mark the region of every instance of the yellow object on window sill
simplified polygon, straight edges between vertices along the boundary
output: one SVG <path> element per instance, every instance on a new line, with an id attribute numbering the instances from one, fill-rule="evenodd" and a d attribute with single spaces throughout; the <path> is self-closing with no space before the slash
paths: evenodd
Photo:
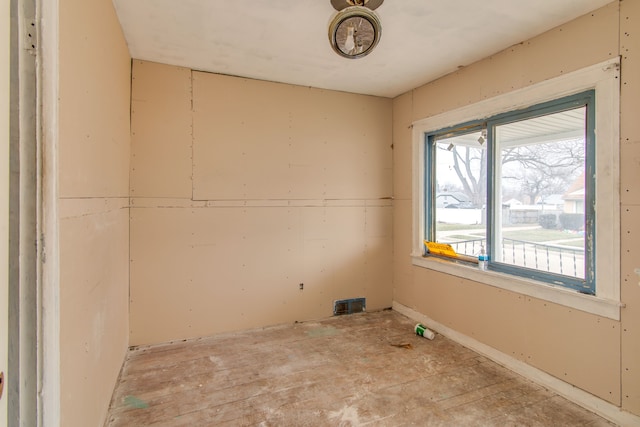
<path id="1" fill-rule="evenodd" d="M 424 243 L 426 247 L 431 254 L 444 256 L 453 258 L 457 258 L 458 254 L 455 251 L 451 245 L 443 243 L 432 242 L 424 240 Z"/>

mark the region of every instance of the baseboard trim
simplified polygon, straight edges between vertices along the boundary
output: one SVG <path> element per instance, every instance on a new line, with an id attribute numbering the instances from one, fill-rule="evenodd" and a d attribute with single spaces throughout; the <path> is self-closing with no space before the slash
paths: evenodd
<path id="1" fill-rule="evenodd" d="M 429 328 L 466 347 L 475 351 L 484 356 L 532 381 L 553 391 L 559 395 L 612 422 L 622 426 L 640 426 L 640 417 L 625 411 L 618 407 L 555 377 L 543 371 L 514 358 L 474 339 L 450 328 L 413 309 L 393 300 L 392 309 L 416 321 L 424 324 Z"/>

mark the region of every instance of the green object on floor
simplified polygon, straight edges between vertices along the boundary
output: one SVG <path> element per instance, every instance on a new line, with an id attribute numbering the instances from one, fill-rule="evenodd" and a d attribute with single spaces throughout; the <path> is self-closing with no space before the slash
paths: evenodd
<path id="1" fill-rule="evenodd" d="M 128 406 L 138 409 L 144 409 L 149 407 L 148 403 L 136 397 L 131 395 L 127 395 L 124 400 L 124 403 Z"/>

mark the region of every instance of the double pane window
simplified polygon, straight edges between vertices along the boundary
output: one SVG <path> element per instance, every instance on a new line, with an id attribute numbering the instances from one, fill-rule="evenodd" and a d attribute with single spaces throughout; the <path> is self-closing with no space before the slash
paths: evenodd
<path id="1" fill-rule="evenodd" d="M 526 277 L 594 294 L 595 192 L 594 155 L 594 92 L 584 93 L 489 118 L 485 120 L 463 124 L 428 134 L 426 142 L 426 241 L 450 244 L 455 252 L 457 261 L 475 263 L 481 251 L 489 255 L 489 269 Z"/>

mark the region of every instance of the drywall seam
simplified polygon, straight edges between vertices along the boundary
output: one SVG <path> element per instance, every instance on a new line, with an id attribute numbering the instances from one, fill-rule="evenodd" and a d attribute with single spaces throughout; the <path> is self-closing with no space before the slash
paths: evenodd
<path id="1" fill-rule="evenodd" d="M 378 199 L 294 199 L 227 200 L 197 200 L 166 198 L 137 198 L 132 198 L 131 205 L 132 208 L 169 208 L 173 207 L 208 208 L 216 207 L 223 208 L 248 207 L 388 207 L 392 206 L 392 199 L 388 198 Z"/>
<path id="2" fill-rule="evenodd" d="M 565 398 L 619 425 L 624 426 L 640 425 L 640 417 L 622 410 L 618 407 L 530 365 L 527 364 L 442 324 L 419 312 L 396 301 L 393 301 L 392 309 L 416 321 L 424 324 L 429 328 L 450 339 L 480 354 L 542 386 L 550 389 Z"/>
<path id="3" fill-rule="evenodd" d="M 190 176 L 191 182 L 191 200 L 194 200 L 194 171 L 195 167 L 194 152 L 194 117 L 195 113 L 194 108 L 194 102 L 193 79 L 193 75 L 194 71 L 190 70 L 189 78 L 190 78 L 190 136 L 190 140 L 191 172 Z"/>

